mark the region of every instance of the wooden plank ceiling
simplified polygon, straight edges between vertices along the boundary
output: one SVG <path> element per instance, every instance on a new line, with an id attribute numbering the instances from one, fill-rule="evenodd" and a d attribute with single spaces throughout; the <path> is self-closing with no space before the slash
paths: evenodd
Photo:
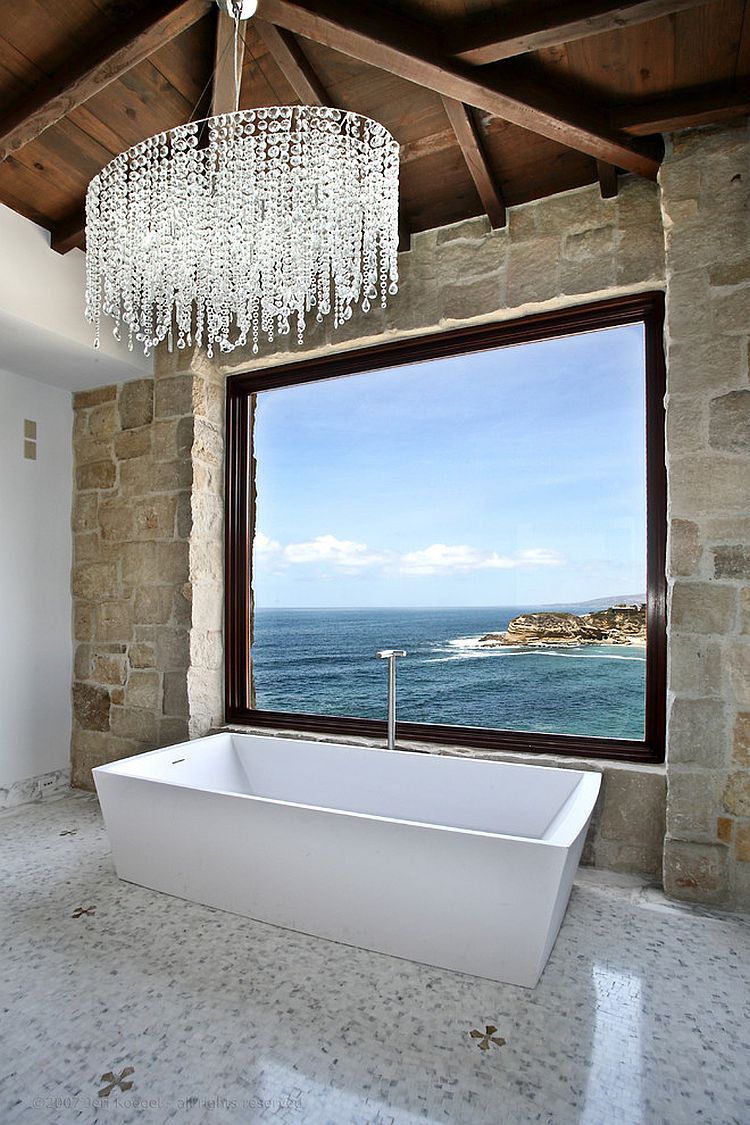
<path id="1" fill-rule="evenodd" d="M 452 0 L 391 0 L 353 5 L 342 0 L 259 0 L 257 17 L 245 24 L 240 107 L 298 103 L 329 104 L 381 120 L 401 144 L 402 240 L 408 245 L 408 234 L 486 212 L 493 226 L 504 225 L 508 206 L 598 181 L 603 195 L 615 195 L 621 171 L 655 178 L 663 150 L 662 132 L 729 119 L 750 113 L 750 0 Z M 146 137 L 226 106 L 226 31 L 211 0 L 0 0 L 0 201 L 50 230 L 54 247 L 62 252 L 83 244 L 83 207 L 87 183 L 113 156 Z"/>

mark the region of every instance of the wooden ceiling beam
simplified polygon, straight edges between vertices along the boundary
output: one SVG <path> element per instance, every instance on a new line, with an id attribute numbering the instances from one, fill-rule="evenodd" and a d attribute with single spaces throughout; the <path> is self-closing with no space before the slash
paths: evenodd
<path id="1" fill-rule="evenodd" d="M 442 97 L 444 106 L 469 171 L 485 211 L 494 229 L 504 227 L 507 221 L 505 203 L 501 192 L 488 161 L 480 136 L 470 110 L 465 104 L 450 98 Z"/>
<path id="2" fill-rule="evenodd" d="M 323 106 L 333 104 L 313 68 L 293 34 L 266 21 L 255 17 L 253 21 L 253 27 L 258 33 L 287 80 L 303 104 Z"/>
<path id="3" fill-rule="evenodd" d="M 238 107 L 238 95 L 237 84 L 241 84 L 245 45 L 242 28 L 235 45 L 235 22 L 221 10 L 217 9 L 216 31 L 211 110 L 211 116 L 233 113 Z"/>
<path id="4" fill-rule="evenodd" d="M 617 169 L 612 165 L 601 161 L 597 161 L 597 176 L 599 184 L 601 197 L 604 199 L 617 197 L 618 192 L 618 186 Z"/>
<path id="5" fill-rule="evenodd" d="M 522 4 L 511 16 L 503 9 L 469 23 L 456 24 L 447 30 L 445 40 L 448 51 L 454 56 L 474 65 L 483 65 L 538 50 L 551 47 L 656 19 L 662 16 L 706 4 L 706 0 L 628 0 L 615 3 L 610 0 L 569 0 L 549 3 L 542 8 Z"/>
<path id="6" fill-rule="evenodd" d="M 75 248 L 85 250 L 85 214 L 82 210 L 75 212 L 65 219 L 53 225 L 50 232 L 51 236 L 50 246 L 58 253 L 64 254 Z"/>
<path id="7" fill-rule="evenodd" d="M 351 6 L 341 0 L 323 0 L 312 8 L 291 0 L 259 0 L 258 15 L 278 26 L 440 94 L 485 111 L 566 146 L 655 180 L 663 151 L 659 142 L 630 139 L 614 131 L 596 108 L 574 97 L 548 88 L 517 72 L 482 73 L 464 63 L 446 57 L 431 29 L 390 13 L 386 21 L 378 10 Z"/>
<path id="8" fill-rule="evenodd" d="M 714 86 L 693 88 L 679 93 L 645 101 L 639 101 L 613 108 L 609 114 L 614 126 L 631 135 L 644 136 L 659 132 L 668 132 L 710 124 L 726 122 L 750 114 L 750 81 L 720 87 Z"/>
<path id="9" fill-rule="evenodd" d="M 101 41 L 95 50 L 88 49 L 34 87 L 28 95 L 0 116 L 0 160 L 29 143 L 75 108 L 82 104 L 169 42 L 204 16 L 211 5 L 211 0 L 157 0 Z"/>

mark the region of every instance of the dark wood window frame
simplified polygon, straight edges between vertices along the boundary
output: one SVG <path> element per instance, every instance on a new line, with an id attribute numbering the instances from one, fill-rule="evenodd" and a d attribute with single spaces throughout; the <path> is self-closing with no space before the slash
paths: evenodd
<path id="1" fill-rule="evenodd" d="M 549 753 L 578 757 L 649 762 L 664 761 L 666 689 L 666 483 L 664 421 L 665 367 L 663 341 L 664 297 L 662 292 L 649 292 L 516 319 L 383 344 L 230 377 L 227 382 L 226 492 L 226 682 L 225 713 L 227 723 L 254 727 L 385 738 L 386 725 L 384 721 L 260 710 L 251 707 L 251 641 L 252 631 L 251 568 L 254 521 L 251 469 L 252 418 L 256 393 L 273 388 L 298 385 L 332 378 L 635 323 L 643 323 L 645 331 L 646 398 L 647 570 L 647 640 L 645 734 L 643 741 L 509 731 L 475 727 L 399 722 L 396 735 L 402 740 L 533 754 Z"/>

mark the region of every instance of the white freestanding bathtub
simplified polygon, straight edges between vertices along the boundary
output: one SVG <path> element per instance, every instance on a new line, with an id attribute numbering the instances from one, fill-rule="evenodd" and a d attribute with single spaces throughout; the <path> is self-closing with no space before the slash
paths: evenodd
<path id="1" fill-rule="evenodd" d="M 598 773 L 229 733 L 224 733 L 97 767 L 93 772 L 118 876 L 130 882 L 286 928 L 436 966 L 530 987 L 535 986 L 550 954 L 562 920 L 600 784 Z"/>

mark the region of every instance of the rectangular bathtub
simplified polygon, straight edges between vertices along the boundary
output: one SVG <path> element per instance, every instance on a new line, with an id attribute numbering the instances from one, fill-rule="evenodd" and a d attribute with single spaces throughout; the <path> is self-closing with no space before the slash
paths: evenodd
<path id="1" fill-rule="evenodd" d="M 550 954 L 562 920 L 600 784 L 598 773 L 251 735 L 223 733 L 94 768 L 93 773 L 118 876 L 130 882 L 286 928 L 428 964 L 528 987 L 535 986 Z"/>

